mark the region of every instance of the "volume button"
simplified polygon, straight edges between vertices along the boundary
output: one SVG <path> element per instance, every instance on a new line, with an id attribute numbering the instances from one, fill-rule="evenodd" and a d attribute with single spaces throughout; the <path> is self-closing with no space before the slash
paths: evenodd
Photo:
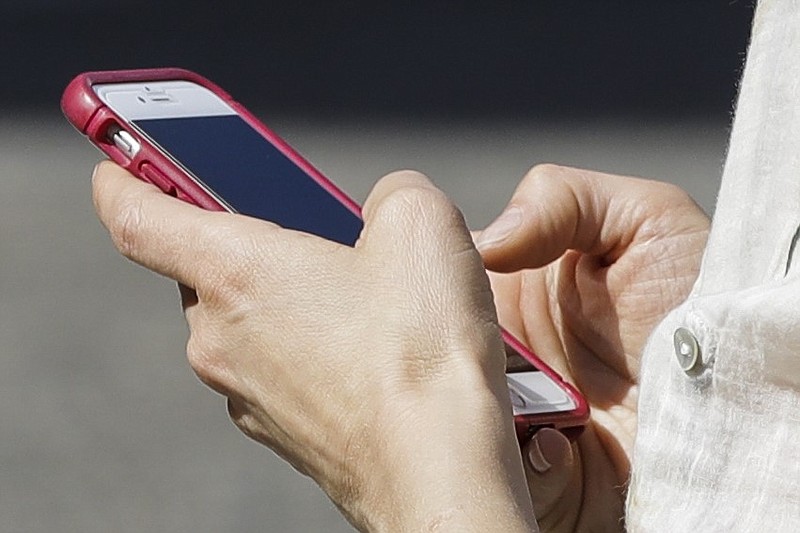
<path id="1" fill-rule="evenodd" d="M 175 185 L 158 170 L 158 169 L 148 162 L 143 162 L 140 166 L 140 172 L 143 178 L 157 186 L 165 193 L 173 197 L 178 196 Z"/>
<path id="2" fill-rule="evenodd" d="M 173 190 L 171 194 L 177 198 L 186 202 L 192 204 L 196 205 L 196 203 L 192 198 L 181 191 L 176 189 L 173 186 Z"/>

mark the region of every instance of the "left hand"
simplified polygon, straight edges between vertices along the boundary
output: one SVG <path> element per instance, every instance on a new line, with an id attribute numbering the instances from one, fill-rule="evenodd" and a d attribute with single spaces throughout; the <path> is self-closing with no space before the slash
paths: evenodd
<path id="1" fill-rule="evenodd" d="M 536 528 L 511 419 L 510 404 L 504 376 L 504 355 L 487 275 L 458 210 L 424 176 L 409 172 L 394 174 L 377 183 L 364 208 L 365 227 L 355 249 L 244 216 L 205 211 L 169 197 L 110 163 L 99 165 L 93 180 L 96 209 L 119 250 L 131 259 L 182 284 L 187 319 L 192 333 L 186 348 L 191 365 L 201 380 L 228 398 L 230 417 L 243 432 L 276 451 L 302 472 L 314 478 L 357 528 L 373 530 L 414 531 L 434 529 L 468 531 L 529 531 Z"/>
<path id="2" fill-rule="evenodd" d="M 528 478 L 536 515 L 542 531 L 615 531 L 624 529 L 624 490 L 630 474 L 630 457 L 637 426 L 637 407 L 640 358 L 647 338 L 666 313 L 685 300 L 697 276 L 709 228 L 709 219 L 683 190 L 665 183 L 552 165 L 535 166 L 519 185 L 503 215 L 476 240 L 489 270 L 502 323 L 536 352 L 545 362 L 578 387 L 592 407 L 590 423 L 574 446 L 556 431 L 543 428 L 526 448 Z"/>

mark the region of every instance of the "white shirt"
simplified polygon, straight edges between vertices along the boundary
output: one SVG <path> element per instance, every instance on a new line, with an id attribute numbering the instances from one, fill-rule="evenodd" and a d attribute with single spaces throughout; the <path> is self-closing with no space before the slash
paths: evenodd
<path id="1" fill-rule="evenodd" d="M 640 386 L 639 421 L 627 507 L 627 524 L 629 531 L 659 531 L 703 533 L 721 531 L 765 532 L 800 531 L 800 244 L 792 255 L 800 226 L 800 0 L 761 0 L 757 9 L 720 195 L 701 272 L 688 300 L 666 318 L 654 332 L 645 350 Z"/>

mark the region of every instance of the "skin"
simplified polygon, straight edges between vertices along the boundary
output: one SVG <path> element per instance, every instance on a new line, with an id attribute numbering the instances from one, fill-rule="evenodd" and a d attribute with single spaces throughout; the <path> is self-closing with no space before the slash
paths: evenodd
<path id="1" fill-rule="evenodd" d="M 685 192 L 670 184 L 551 165 L 534 167 L 521 182 L 502 216 L 476 239 L 491 277 L 501 323 L 534 350 L 542 359 L 580 389 L 591 406 L 591 421 L 574 446 L 556 431 L 542 430 L 526 449 L 526 471 L 541 531 L 624 531 L 624 499 L 636 429 L 640 357 L 649 334 L 666 313 L 684 301 L 696 279 L 709 230 L 709 219 Z M 507 228 L 505 232 L 494 232 L 491 226 Z"/>
<path id="2" fill-rule="evenodd" d="M 186 354 L 199 379 L 227 398 L 231 418 L 244 433 L 275 450 L 297 469 L 315 480 L 357 528 L 366 531 L 535 531 L 534 506 L 544 531 L 603 531 L 621 528 L 622 498 L 636 422 L 636 387 L 640 354 L 646 336 L 662 315 L 685 297 L 695 277 L 709 222 L 684 192 L 662 184 L 556 167 L 537 167 L 524 179 L 512 201 L 520 223 L 501 239 L 491 228 L 478 238 L 481 258 L 458 210 L 422 174 L 395 172 L 378 182 L 364 206 L 365 230 L 354 249 L 243 216 L 206 212 L 169 197 L 110 163 L 101 163 L 93 178 L 95 205 L 117 248 L 127 257 L 180 283 L 190 333 Z M 585 393 L 594 410 L 589 428 L 573 448 L 557 432 L 543 430 L 521 456 L 514 436 L 504 375 L 504 355 L 497 324 L 497 313 L 508 326 Z M 483 262 L 491 269 L 511 273 L 491 275 L 497 311 Z"/>

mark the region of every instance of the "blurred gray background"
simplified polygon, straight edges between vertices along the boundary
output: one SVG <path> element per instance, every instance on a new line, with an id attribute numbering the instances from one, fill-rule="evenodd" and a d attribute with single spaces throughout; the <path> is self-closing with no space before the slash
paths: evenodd
<path id="1" fill-rule="evenodd" d="M 752 15 L 751 2 L 605 2 L 566 0 L 503 2 L 238 2 L 234 4 L 197 1 L 130 2 L 31 0 L 0 3 L 0 68 L 4 74 L 0 90 L 0 531 L 69 532 L 351 531 L 324 494 L 263 447 L 247 440 L 227 421 L 224 400 L 198 383 L 183 358 L 186 333 L 175 285 L 119 258 L 93 214 L 88 177 L 100 154 L 68 126 L 57 108 L 60 91 L 73 75 L 89 69 L 178 66 L 194 69 L 219 82 L 360 202 L 378 177 L 400 167 L 426 172 L 457 201 L 473 227 L 482 227 L 500 211 L 522 174 L 535 163 L 554 162 L 671 181 L 685 187 L 709 213 L 713 211 L 738 78 Z"/>

